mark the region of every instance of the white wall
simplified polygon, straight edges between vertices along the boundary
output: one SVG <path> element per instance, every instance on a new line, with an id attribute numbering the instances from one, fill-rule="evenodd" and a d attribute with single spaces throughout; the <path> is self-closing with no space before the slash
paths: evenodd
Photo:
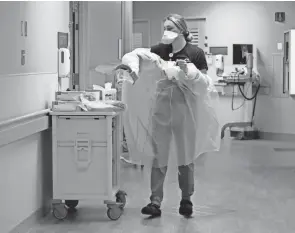
<path id="1" fill-rule="evenodd" d="M 0 203 L 2 210 L 0 213 L 0 231 L 4 233 L 8 232 L 40 208 L 47 205 L 51 197 L 51 192 L 52 188 L 51 181 L 51 138 L 49 132 L 42 132 L 6 146 L 0 149 L 1 156 L 0 159 L 0 182 L 1 186 L 0 199 Z"/>
<path id="2" fill-rule="evenodd" d="M 0 204 L 1 208 L 0 219 L 0 233 L 7 233 L 13 228 L 49 201 L 51 197 L 51 136 L 49 131 L 36 134 L 22 140 L 0 148 Z M 0 76 L 0 121 L 20 116 L 44 109 L 48 108 L 54 98 L 54 94 L 57 87 L 57 57 L 52 56 L 56 63 L 56 67 L 47 74 L 18 75 L 10 76 L 8 75 Z M 49 10 L 54 17 L 48 17 L 42 18 L 43 28 L 44 31 L 51 31 L 55 40 L 49 45 L 44 44 L 44 41 L 36 40 L 36 46 L 49 46 L 53 52 L 57 51 L 57 31 L 68 32 L 69 16 L 69 2 L 61 2 L 46 2 L 47 9 L 42 8 L 44 15 L 50 15 Z M 66 89 L 68 85 L 66 82 L 62 88 Z M 36 61 L 41 59 L 41 57 L 35 57 Z M 43 56 L 48 56 L 48 54 L 40 54 Z M 42 30 L 37 33 L 42 34 Z"/>

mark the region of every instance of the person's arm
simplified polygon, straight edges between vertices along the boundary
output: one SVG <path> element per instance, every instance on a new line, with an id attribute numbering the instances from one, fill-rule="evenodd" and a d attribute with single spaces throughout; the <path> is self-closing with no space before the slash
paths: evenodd
<path id="1" fill-rule="evenodd" d="M 203 50 L 200 49 L 197 53 L 194 60 L 192 61 L 197 68 L 204 74 L 207 74 L 208 68 L 208 67 L 205 54 Z"/>
<path id="2" fill-rule="evenodd" d="M 184 61 L 180 61 L 178 62 L 180 70 L 177 75 L 178 76 L 173 79 L 178 85 L 184 89 L 188 90 L 191 92 L 195 95 L 205 95 L 209 84 L 208 77 L 207 75 L 202 73 L 193 63 L 187 63 Z"/>
<path id="3" fill-rule="evenodd" d="M 121 69 L 125 70 L 129 72 L 132 79 L 133 85 L 139 79 L 140 61 L 140 59 L 144 59 L 151 60 L 157 62 L 158 62 L 158 53 L 160 52 L 160 48 L 157 44 L 156 46 L 152 46 L 151 48 L 137 48 L 130 52 L 125 54 L 122 58 L 121 64 L 116 68 L 116 70 Z"/>

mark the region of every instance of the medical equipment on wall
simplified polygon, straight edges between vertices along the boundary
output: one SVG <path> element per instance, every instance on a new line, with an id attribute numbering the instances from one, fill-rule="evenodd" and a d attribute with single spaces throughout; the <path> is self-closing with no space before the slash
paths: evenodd
<path id="1" fill-rule="evenodd" d="M 62 77 L 60 78 L 67 77 L 70 73 L 70 53 L 69 49 L 65 48 L 60 48 L 58 52 L 58 77 Z"/>
<path id="2" fill-rule="evenodd" d="M 213 63 L 213 59 L 212 54 L 206 54 L 206 57 L 207 65 L 210 65 L 210 67 Z"/>
<path id="3" fill-rule="evenodd" d="M 215 61 L 216 75 L 219 77 L 221 77 L 224 71 L 224 56 L 219 54 L 220 55 L 216 55 L 215 57 Z"/>
<path id="4" fill-rule="evenodd" d="M 248 72 L 251 78 L 252 75 L 253 65 L 253 54 L 251 53 L 247 53 L 246 56 L 246 62 L 247 60 L 246 67 Z"/>
<path id="5" fill-rule="evenodd" d="M 295 28 L 284 33 L 284 48 L 283 69 L 283 93 L 287 93 L 291 95 L 295 95 Z"/>
<path id="6" fill-rule="evenodd" d="M 70 76 L 70 65 L 71 67 L 70 58 L 70 53 L 69 49 L 65 48 L 59 48 L 58 51 L 58 85 L 57 90 L 60 91 L 62 90 L 62 79 L 65 78 L 69 78 Z"/>
<path id="7" fill-rule="evenodd" d="M 240 108 L 247 102 L 247 105 L 244 107 L 248 110 L 245 111 L 251 111 L 250 109 L 252 108 L 252 113 L 250 117 L 246 112 L 245 122 L 241 122 L 231 123 L 224 125 L 222 131 L 222 138 L 224 135 L 224 130 L 228 127 L 230 127 L 231 134 L 232 136 L 236 135 L 240 139 L 254 139 L 258 138 L 258 130 L 253 125 L 255 113 L 257 98 L 260 87 L 260 76 L 253 71 L 253 62 L 254 58 L 252 53 L 246 53 L 246 67 L 241 69 L 235 68 L 237 69 L 229 74 L 225 74 L 221 75 L 223 79 L 218 82 L 224 83 L 228 85 L 233 85 L 233 89 L 236 84 L 240 92 L 244 99 L 243 104 L 238 108 L 234 109 L 233 105 L 234 99 L 234 92 L 232 98 L 232 110 L 236 110 Z M 252 87 L 255 82 L 257 87 L 257 88 L 253 96 L 252 94 Z M 222 66 L 217 63 L 216 72 Z M 252 100 L 254 100 L 254 104 L 252 105 Z M 235 129 L 232 128 L 235 127 Z"/>

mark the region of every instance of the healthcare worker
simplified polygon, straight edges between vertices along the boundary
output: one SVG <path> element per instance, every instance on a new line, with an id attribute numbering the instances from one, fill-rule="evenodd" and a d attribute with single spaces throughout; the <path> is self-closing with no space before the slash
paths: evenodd
<path id="1" fill-rule="evenodd" d="M 196 133 L 194 132 L 194 128 L 186 125 L 193 121 L 190 116 L 183 92 L 182 92 L 175 81 L 171 80 L 167 80 L 161 84 L 163 90 L 157 97 L 157 103 L 162 103 L 155 110 L 153 124 L 154 131 L 153 136 L 157 145 L 155 149 L 158 156 L 153 159 L 153 163 L 151 175 L 151 195 L 150 197 L 151 203 L 141 210 L 142 214 L 149 215 L 154 217 L 161 216 L 161 203 L 163 199 L 163 185 L 167 170 L 168 162 L 162 160 L 168 160 L 170 152 L 169 146 L 173 135 L 175 141 L 177 158 L 185 158 L 194 156 L 195 150 Z M 208 68 L 204 52 L 202 49 L 190 43 L 193 38 L 183 17 L 176 14 L 171 14 L 164 20 L 164 32 L 161 43 L 152 47 L 151 52 L 156 54 L 166 61 L 176 61 L 179 67 L 186 73 L 188 62 L 194 64 L 202 73 L 206 73 Z M 179 211 L 180 215 L 189 216 L 193 214 L 193 205 L 191 201 L 191 197 L 194 192 L 194 162 L 187 165 L 178 166 L 178 176 L 179 184 L 182 194 L 182 198 L 180 204 Z M 161 165 L 167 164 L 165 167 Z"/>

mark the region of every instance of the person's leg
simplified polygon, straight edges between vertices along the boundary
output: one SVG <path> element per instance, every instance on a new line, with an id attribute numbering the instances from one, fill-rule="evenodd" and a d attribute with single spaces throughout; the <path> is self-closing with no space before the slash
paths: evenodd
<path id="1" fill-rule="evenodd" d="M 154 156 L 152 167 L 151 176 L 151 195 L 150 197 L 151 203 L 142 209 L 142 214 L 154 216 L 160 216 L 161 212 L 160 208 L 164 193 L 163 190 L 165 177 L 166 175 L 169 156 L 170 150 L 170 143 L 172 138 L 172 134 L 170 116 L 170 111 L 169 96 L 170 95 L 169 90 L 167 90 L 160 93 L 158 97 L 157 105 L 153 119 L 152 143 Z"/>
<path id="2" fill-rule="evenodd" d="M 161 216 L 161 209 L 160 209 L 163 198 L 164 192 L 163 193 L 164 182 L 167 170 L 167 166 L 161 168 L 157 166 L 157 159 L 155 158 L 153 162 L 153 165 L 151 173 L 151 194 L 150 199 L 151 203 L 144 207 L 141 212 L 146 215 L 154 216 Z"/>
<path id="3" fill-rule="evenodd" d="M 196 138 L 196 131 L 193 119 L 190 111 L 185 100 L 183 95 L 179 89 L 174 89 L 173 95 L 172 114 L 172 129 L 175 140 L 175 144 L 177 153 L 179 174 L 178 176 L 179 184 L 182 194 L 182 199 L 180 204 L 179 213 L 183 215 L 191 215 L 193 211 L 192 205 L 191 198 L 194 192 L 194 164 L 193 164 L 195 152 L 196 144 L 195 146 Z"/>
<path id="4" fill-rule="evenodd" d="M 179 166 L 179 175 L 178 173 L 179 188 L 181 189 L 182 195 L 182 199 L 180 205 L 179 212 L 181 215 L 185 215 L 189 216 L 193 213 L 192 207 L 191 196 L 193 195 L 194 191 L 194 165 L 192 162 L 191 164 L 184 166 Z"/>
<path id="5" fill-rule="evenodd" d="M 158 128 L 159 132 L 163 133 L 162 139 L 158 141 L 157 145 L 153 145 L 157 148 L 158 154 L 154 155 L 156 156 L 153 160 L 152 168 L 151 173 L 151 192 L 150 201 L 152 202 L 142 209 L 142 214 L 154 216 L 161 216 L 161 211 L 160 209 L 164 194 L 163 188 L 164 186 L 164 182 L 166 174 L 169 155 L 169 147 L 172 136 L 171 131 L 170 133 L 170 128 L 166 128 L 162 127 L 163 128 Z M 166 129 L 166 134 L 165 132 Z"/>
<path id="6" fill-rule="evenodd" d="M 194 192 L 194 165 L 192 162 L 191 164 L 184 166 L 180 166 L 178 167 L 179 173 L 178 175 L 179 187 L 181 189 L 182 193 L 182 200 L 190 200 Z"/>
<path id="7" fill-rule="evenodd" d="M 164 182 L 166 175 L 167 170 L 167 166 L 163 167 L 159 167 L 157 163 L 158 163 L 157 159 L 154 159 L 151 174 L 151 194 L 150 198 L 151 202 L 152 203 L 160 207 L 163 199 L 164 192 L 163 190 L 164 186 Z"/>

